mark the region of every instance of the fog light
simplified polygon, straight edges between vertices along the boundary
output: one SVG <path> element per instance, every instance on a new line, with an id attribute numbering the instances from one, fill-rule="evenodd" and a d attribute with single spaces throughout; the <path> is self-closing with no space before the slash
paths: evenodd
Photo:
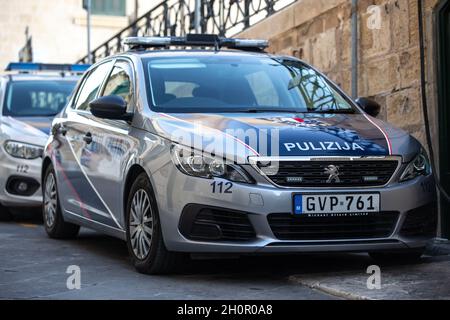
<path id="1" fill-rule="evenodd" d="M 34 178 L 15 176 L 11 176 L 8 180 L 6 184 L 6 188 L 5 188 L 7 192 L 13 195 L 24 196 L 31 196 L 37 192 L 40 186 L 40 185 Z"/>
<path id="2" fill-rule="evenodd" d="M 20 182 L 17 188 L 19 192 L 24 193 L 28 190 L 28 184 L 25 182 Z"/>

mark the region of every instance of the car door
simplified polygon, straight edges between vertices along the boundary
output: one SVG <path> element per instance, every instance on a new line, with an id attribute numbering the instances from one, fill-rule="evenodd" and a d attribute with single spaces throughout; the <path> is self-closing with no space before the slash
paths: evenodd
<path id="1" fill-rule="evenodd" d="M 90 114 L 85 117 L 89 118 L 89 129 L 82 132 L 92 137 L 92 143 L 85 143 L 81 150 L 81 167 L 99 199 L 97 210 L 108 213 L 116 225 L 122 228 L 124 224 L 122 212 L 123 204 L 123 191 L 122 187 L 125 179 L 124 171 L 131 156 L 136 143 L 134 138 L 130 136 L 131 124 L 123 120 L 117 120 L 101 119 Z M 99 96 L 104 96 L 115 95 L 120 96 L 127 102 L 128 108 L 128 112 L 133 113 L 135 104 L 134 85 L 134 77 L 131 62 L 119 59 L 115 63 L 108 77 L 105 82 Z"/>
<path id="2" fill-rule="evenodd" d="M 65 213 L 77 217 L 101 223 L 107 226 L 117 227 L 117 225 L 113 220 L 96 193 L 91 182 L 87 177 L 85 169 L 94 159 L 90 158 L 90 152 L 97 147 L 96 142 L 87 134 L 94 131 L 90 127 L 96 128 L 92 124 L 91 115 L 89 109 L 89 103 L 97 97 L 107 76 L 110 72 L 113 65 L 114 61 L 110 60 L 99 65 L 88 73 L 83 79 L 70 105 L 66 109 L 65 114 L 57 131 L 59 144 L 57 155 L 55 158 L 55 165 L 57 173 L 58 185 L 61 196 L 60 201 Z"/>

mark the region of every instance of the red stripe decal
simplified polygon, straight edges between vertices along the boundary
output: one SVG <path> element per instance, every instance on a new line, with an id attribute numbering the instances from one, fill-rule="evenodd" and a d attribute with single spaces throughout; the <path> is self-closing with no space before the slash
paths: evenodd
<path id="1" fill-rule="evenodd" d="M 392 155 L 393 154 L 392 145 L 387 133 L 382 127 L 377 124 L 365 114 L 363 113 L 366 119 L 371 123 L 379 130 L 380 130 L 383 135 L 385 138 L 388 146 L 389 154 L 390 155 Z"/>
<path id="2" fill-rule="evenodd" d="M 79 203 L 84 216 L 89 219 L 91 219 L 91 217 L 86 208 L 85 207 L 84 203 L 82 202 L 81 198 L 74 187 L 71 183 L 66 174 L 61 164 L 56 158 L 56 156 L 53 156 L 54 161 L 58 169 L 58 171 L 62 173 L 62 177 L 69 187 Z"/>

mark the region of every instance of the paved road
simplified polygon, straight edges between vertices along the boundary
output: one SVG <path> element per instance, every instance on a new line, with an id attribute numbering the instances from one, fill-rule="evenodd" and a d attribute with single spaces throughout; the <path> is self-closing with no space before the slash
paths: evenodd
<path id="1" fill-rule="evenodd" d="M 129 262 L 126 246 L 124 242 L 84 229 L 77 240 L 65 241 L 48 239 L 39 221 L 23 220 L 0 223 L 0 298 L 13 299 L 199 299 L 335 299 L 349 296 L 345 290 L 365 295 L 367 291 L 366 284 L 366 267 L 374 263 L 367 255 L 355 254 L 248 257 L 231 260 L 196 260 L 188 264 L 182 274 L 166 276 L 147 276 L 136 273 Z M 66 270 L 69 265 L 78 265 L 81 269 L 81 290 L 68 290 L 66 286 L 67 277 Z M 401 274 L 401 270 L 406 270 L 411 266 L 395 266 L 390 269 Z M 448 265 L 442 270 L 450 270 L 450 261 Z M 322 286 L 316 281 L 321 281 L 327 286 Z M 418 275 L 423 274 L 419 266 Z"/>
<path id="2" fill-rule="evenodd" d="M 330 299 L 331 296 L 288 281 L 289 271 L 293 264 L 300 264 L 300 261 L 272 259 L 268 260 L 253 259 L 243 260 L 196 261 L 189 264 L 183 274 L 167 276 L 147 276 L 136 273 L 128 260 L 127 248 L 124 242 L 84 229 L 77 240 L 65 241 L 48 239 L 42 225 L 33 221 L 23 220 L 16 222 L 0 222 L 0 298 L 67 299 L 195 299 Z M 66 286 L 67 277 L 66 270 L 69 265 L 78 265 L 81 269 L 81 290 L 68 290 Z"/>

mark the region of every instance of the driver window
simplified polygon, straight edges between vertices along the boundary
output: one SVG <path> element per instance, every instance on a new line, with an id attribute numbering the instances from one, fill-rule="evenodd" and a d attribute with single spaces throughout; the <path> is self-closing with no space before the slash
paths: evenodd
<path id="1" fill-rule="evenodd" d="M 111 62 L 107 62 L 100 65 L 89 74 L 82 85 L 81 89 L 76 100 L 75 109 L 85 111 L 89 111 L 89 103 L 96 98 L 97 93 L 101 87 L 102 83 L 111 67 Z"/>
<path id="2" fill-rule="evenodd" d="M 132 99 L 132 95 L 131 78 L 127 72 L 121 67 L 115 66 L 113 69 L 105 86 L 102 96 L 115 95 L 121 96 L 125 100 L 129 106 Z"/>

